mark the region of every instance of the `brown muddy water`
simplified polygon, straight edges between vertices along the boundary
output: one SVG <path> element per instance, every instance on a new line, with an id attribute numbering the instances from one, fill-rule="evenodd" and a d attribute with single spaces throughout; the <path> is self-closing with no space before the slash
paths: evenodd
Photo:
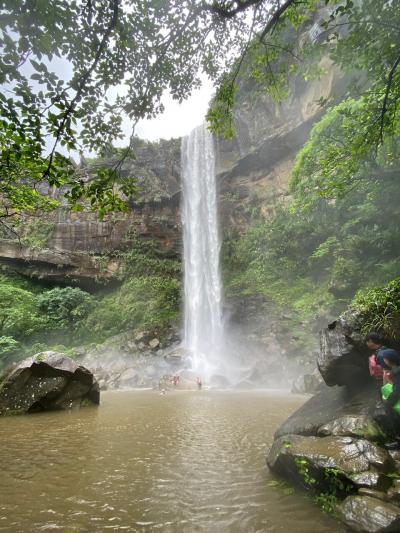
<path id="1" fill-rule="evenodd" d="M 101 406 L 74 412 L 55 412 L 0 419 L 0 531 L 29 532 L 58 530 L 64 532 L 91 532 L 114 531 L 182 533 L 190 532 L 227 533 L 284 532 L 308 533 L 345 532 L 344 527 L 314 506 L 300 491 L 290 495 L 270 485 L 274 478 L 266 467 L 265 457 L 277 426 L 303 402 L 304 398 L 264 392 L 174 392 L 161 396 L 153 391 L 103 392 Z"/>

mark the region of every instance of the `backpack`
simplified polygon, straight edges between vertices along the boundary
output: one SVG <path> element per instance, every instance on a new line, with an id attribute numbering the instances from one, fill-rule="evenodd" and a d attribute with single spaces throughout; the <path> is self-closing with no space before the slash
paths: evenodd
<path id="1" fill-rule="evenodd" d="M 382 397 L 383 400 L 387 400 L 393 391 L 393 385 L 390 383 L 385 384 L 381 389 Z M 400 401 L 398 401 L 393 407 L 394 411 L 400 414 Z"/>
<path id="2" fill-rule="evenodd" d="M 377 362 L 375 354 L 374 354 L 369 357 L 369 371 L 371 376 L 377 379 L 382 378 L 383 374 L 382 368 L 381 367 Z"/>

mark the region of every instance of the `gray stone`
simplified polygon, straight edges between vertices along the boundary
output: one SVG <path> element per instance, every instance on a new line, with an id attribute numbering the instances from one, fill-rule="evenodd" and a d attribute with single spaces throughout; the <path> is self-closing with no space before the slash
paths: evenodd
<path id="1" fill-rule="evenodd" d="M 121 373 L 119 377 L 119 386 L 123 388 L 124 387 L 131 387 L 137 384 L 139 380 L 139 376 L 137 370 L 133 369 L 134 368 L 130 368 Z"/>
<path id="2" fill-rule="evenodd" d="M 159 339 L 155 338 L 153 338 L 153 339 L 149 341 L 149 347 L 153 350 L 157 349 L 159 347 L 160 343 Z"/>
<path id="3" fill-rule="evenodd" d="M 310 435 L 316 435 L 320 427 L 332 422 L 333 420 L 347 416 L 370 416 L 374 418 L 374 414 L 377 396 L 374 384 L 368 384 L 363 390 L 357 391 L 353 391 L 349 390 L 345 387 L 325 387 L 305 403 L 282 424 L 275 434 L 276 438 L 287 434 Z"/>
<path id="4" fill-rule="evenodd" d="M 320 349 L 317 360 L 318 367 L 323 378 L 328 386 L 339 385 L 346 385 L 351 388 L 358 388 L 359 385 L 370 379 L 368 368 L 368 359 L 369 351 L 365 345 L 363 337 L 360 332 L 361 327 L 360 316 L 353 312 L 347 312 L 332 323 L 320 333 Z"/>
<path id="5" fill-rule="evenodd" d="M 173 348 L 173 349 L 168 351 L 164 356 L 164 360 L 169 364 L 177 367 L 182 366 L 183 363 L 186 358 L 189 354 L 187 351 L 178 345 L 178 346 Z"/>
<path id="6" fill-rule="evenodd" d="M 368 496 L 348 496 L 337 508 L 340 519 L 344 521 L 352 530 L 371 533 L 390 532 L 400 532 L 400 508 L 390 503 L 384 502 L 382 500 Z"/>
<path id="7" fill-rule="evenodd" d="M 309 488 L 304 475 L 304 469 L 307 469 L 307 476 L 315 480 L 315 489 L 328 490 L 330 481 L 326 474 L 328 469 L 334 469 L 342 481 L 349 486 L 364 486 L 379 489 L 385 489 L 391 484 L 386 475 L 393 467 L 393 461 L 387 451 L 364 439 L 356 439 L 349 437 L 307 437 L 296 435 L 288 435 L 275 441 L 269 453 L 267 460 L 268 466 L 276 473 L 289 478 L 299 484 Z"/>
<path id="8" fill-rule="evenodd" d="M 385 439 L 385 434 L 379 426 L 370 416 L 362 415 L 354 416 L 348 415 L 336 419 L 322 426 L 318 430 L 318 435 L 323 436 L 327 436 L 331 435 L 336 436 L 347 436 L 363 438 L 375 441 L 381 441 Z"/>
<path id="9" fill-rule="evenodd" d="M 293 382 L 291 392 L 295 394 L 314 394 L 319 390 L 320 386 L 323 381 L 321 376 L 318 370 L 310 374 L 305 374 L 300 376 Z"/>
<path id="10" fill-rule="evenodd" d="M 48 351 L 40 353 L 21 362 L 9 373 L 0 386 L 0 415 L 19 414 L 49 410 L 77 408 L 89 404 L 98 404 L 100 396 L 99 386 L 92 373 L 61 353 Z"/>
<path id="11" fill-rule="evenodd" d="M 383 501 L 388 501 L 388 496 L 385 492 L 372 489 L 364 487 L 361 487 L 358 491 L 358 495 L 363 496 L 368 496 L 379 499 Z"/>

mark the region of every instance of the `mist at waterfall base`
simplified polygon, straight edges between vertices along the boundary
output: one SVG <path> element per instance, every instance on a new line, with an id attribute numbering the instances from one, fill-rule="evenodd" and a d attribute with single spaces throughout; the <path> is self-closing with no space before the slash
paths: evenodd
<path id="1" fill-rule="evenodd" d="M 218 202 L 214 140 L 204 123 L 192 131 L 190 135 L 182 140 L 182 183 L 183 199 L 182 208 L 184 267 L 184 321 L 183 348 L 187 358 L 188 367 L 193 376 L 198 376 L 205 384 L 213 386 L 258 385 L 265 384 L 269 366 L 266 361 L 265 346 L 260 349 L 246 338 L 243 331 L 231 326 L 228 331 L 227 317 L 224 313 L 223 290 L 219 263 L 220 247 L 220 238 L 218 220 Z"/>

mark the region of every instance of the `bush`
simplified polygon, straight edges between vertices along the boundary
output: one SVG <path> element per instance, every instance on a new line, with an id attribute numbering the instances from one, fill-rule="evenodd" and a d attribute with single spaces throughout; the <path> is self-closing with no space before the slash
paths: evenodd
<path id="1" fill-rule="evenodd" d="M 47 291 L 38 296 L 38 301 L 39 309 L 47 315 L 52 327 L 60 328 L 61 329 L 67 327 L 80 321 L 87 317 L 94 304 L 94 299 L 90 294 L 78 288 L 66 287 L 64 288 L 55 288 Z"/>
<path id="2" fill-rule="evenodd" d="M 363 324 L 362 333 L 366 333 L 369 331 L 376 331 L 387 337 L 398 340 L 400 339 L 400 276 L 391 282 L 384 288 L 374 288 L 367 290 L 359 291 L 353 301 L 352 307 L 363 314 Z"/>
<path id="3" fill-rule="evenodd" d="M 8 336 L 0 336 L 0 358 L 4 358 L 12 356 L 16 354 L 20 349 L 20 343 L 12 337 Z"/>
<path id="4" fill-rule="evenodd" d="M 31 292 L 8 283 L 0 283 L 0 334 L 23 339 L 42 329 L 46 326 L 46 319 L 41 315 L 37 305 L 36 296 Z"/>
<path id="5" fill-rule="evenodd" d="M 104 339 L 108 336 L 117 334 L 128 329 L 138 329 L 147 328 L 163 330 L 179 317 L 180 292 L 180 282 L 174 278 L 170 279 L 157 276 L 142 276 L 126 281 L 117 292 L 102 299 L 90 314 L 83 327 L 88 331 L 94 333 L 96 338 Z"/>

